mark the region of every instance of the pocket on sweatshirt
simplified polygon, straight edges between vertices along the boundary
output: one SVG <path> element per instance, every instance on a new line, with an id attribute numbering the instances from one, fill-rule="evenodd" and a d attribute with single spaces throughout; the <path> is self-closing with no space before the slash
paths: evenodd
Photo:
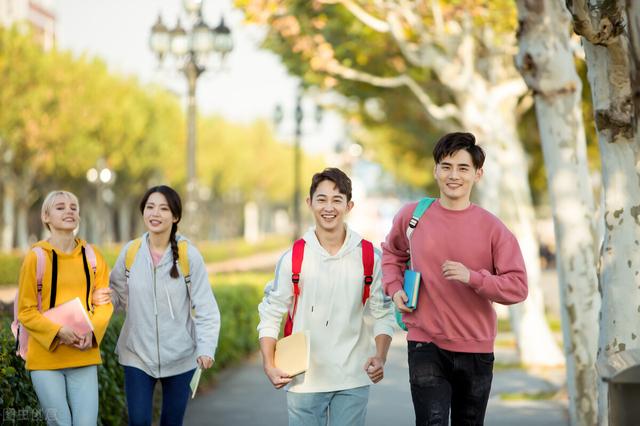
<path id="1" fill-rule="evenodd" d="M 146 365 L 153 366 L 158 364 L 158 348 L 155 339 L 148 336 L 145 337 L 141 336 L 137 328 L 128 328 L 127 340 L 126 338 L 125 344 L 126 348 L 136 354 Z"/>
<path id="2" fill-rule="evenodd" d="M 177 330 L 172 330 L 172 333 L 163 334 L 160 342 L 161 346 L 161 358 L 164 362 L 168 363 L 185 358 L 186 357 L 193 354 L 196 346 L 195 342 L 190 332 L 185 326 Z"/>

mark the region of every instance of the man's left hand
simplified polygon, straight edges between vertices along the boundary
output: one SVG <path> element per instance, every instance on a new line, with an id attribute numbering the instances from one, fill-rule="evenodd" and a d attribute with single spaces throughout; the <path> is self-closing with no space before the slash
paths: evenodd
<path id="1" fill-rule="evenodd" d="M 384 375 L 384 361 L 379 356 L 375 356 L 367 359 L 366 364 L 365 362 L 364 368 L 371 381 L 374 383 L 377 383 L 383 379 Z"/>
<path id="2" fill-rule="evenodd" d="M 470 278 L 470 273 L 466 266 L 459 262 L 448 260 L 442 264 L 442 273 L 445 279 L 450 280 L 456 280 L 468 285 Z"/>

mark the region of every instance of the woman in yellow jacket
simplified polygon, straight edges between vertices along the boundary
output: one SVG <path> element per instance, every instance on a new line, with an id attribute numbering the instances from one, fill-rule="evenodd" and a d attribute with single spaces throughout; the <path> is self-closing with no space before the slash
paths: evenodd
<path id="1" fill-rule="evenodd" d="M 102 256 L 96 252 L 95 273 L 89 265 L 86 253 L 87 243 L 73 235 L 79 224 L 79 204 L 76 196 L 67 191 L 54 191 L 47 195 L 42 205 L 41 218 L 44 225 L 51 233 L 50 238 L 34 244 L 45 252 L 45 263 L 41 294 L 41 310 L 38 309 L 37 271 L 37 254 L 32 249 L 27 255 L 20 271 L 18 303 L 18 318 L 29 334 L 26 369 L 30 371 L 31 380 L 43 411 L 43 415 L 49 425 L 96 425 L 98 413 L 98 388 L 97 365 L 101 363 L 99 345 L 104 335 L 113 309 L 111 304 L 92 307 L 90 302 L 93 289 L 108 286 L 108 269 Z M 80 336 L 69 327 L 55 323 L 41 313 L 77 297 L 80 299 L 93 325 L 93 331 Z"/>

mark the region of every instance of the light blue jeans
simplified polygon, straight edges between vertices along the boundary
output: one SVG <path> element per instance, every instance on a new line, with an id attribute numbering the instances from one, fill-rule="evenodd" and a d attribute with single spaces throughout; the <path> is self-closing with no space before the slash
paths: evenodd
<path id="1" fill-rule="evenodd" d="M 81 426 L 91 426 L 97 424 L 98 410 L 98 387 L 97 366 L 91 366 L 53 370 L 31 370 L 31 379 L 43 412 L 43 416 L 48 425 Z"/>
<path id="2" fill-rule="evenodd" d="M 369 386 L 360 387 L 331 392 L 301 393 L 287 392 L 289 426 L 364 426 L 369 395 Z"/>

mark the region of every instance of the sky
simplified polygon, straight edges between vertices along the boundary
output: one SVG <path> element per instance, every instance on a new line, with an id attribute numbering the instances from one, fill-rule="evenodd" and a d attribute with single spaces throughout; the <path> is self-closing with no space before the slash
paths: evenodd
<path id="1" fill-rule="evenodd" d="M 143 82 L 153 82 L 161 84 L 180 96 L 183 101 L 186 90 L 186 80 L 170 62 L 161 67 L 148 45 L 150 30 L 160 13 L 166 26 L 170 28 L 175 27 L 176 19 L 181 13 L 183 26 L 189 21 L 182 11 L 182 2 L 178 0 L 112 0 L 108 1 L 90 0 L 56 0 L 52 5 L 56 18 L 56 33 L 58 46 L 76 53 L 99 57 L 106 61 L 111 71 L 126 75 L 135 75 Z M 211 26 L 216 26 L 223 14 L 227 25 L 231 28 L 234 40 L 234 49 L 227 57 L 222 67 L 215 66 L 198 79 L 197 97 L 199 110 L 205 114 L 220 114 L 231 121 L 247 123 L 260 118 L 271 120 L 276 104 L 282 104 L 285 118 L 277 134 L 285 140 L 293 138 L 293 116 L 297 79 L 288 75 L 278 57 L 268 51 L 260 50 L 259 46 L 264 34 L 264 29 L 243 24 L 243 15 L 241 11 L 233 9 L 230 0 L 204 0 L 203 13 L 205 21 Z M 303 147 L 310 152 L 329 152 L 337 141 L 345 137 L 341 119 L 334 113 L 325 114 L 322 126 L 317 126 L 313 121 L 313 102 L 308 96 L 302 104 L 307 118 L 303 124 Z"/>

